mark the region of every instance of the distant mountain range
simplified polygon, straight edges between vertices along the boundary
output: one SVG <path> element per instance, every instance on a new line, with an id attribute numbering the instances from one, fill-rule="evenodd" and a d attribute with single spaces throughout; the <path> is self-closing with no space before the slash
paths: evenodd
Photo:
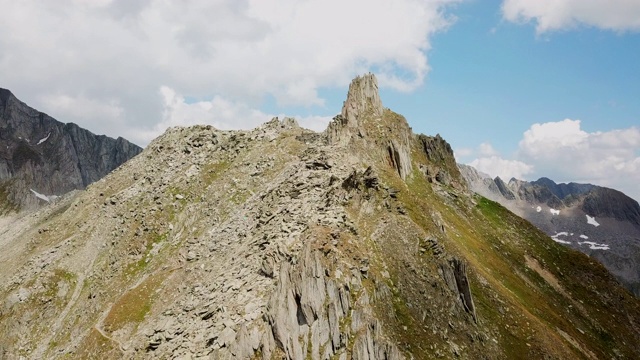
<path id="1" fill-rule="evenodd" d="M 96 135 L 72 123 L 64 124 L 47 115 L 32 108 L 19 100 L 8 90 L 0 88 L 0 212 L 33 207 L 40 203 L 49 201 L 60 195 L 75 189 L 83 189 L 89 184 L 98 180 L 117 167 L 142 151 L 140 147 L 122 138 L 115 139 L 102 135 Z"/>
<path id="2" fill-rule="evenodd" d="M 467 165 L 459 165 L 460 171 L 473 191 L 504 206 L 529 221 L 558 242 L 580 251 L 598 260 L 626 287 L 637 296 L 640 296 L 640 207 L 637 201 L 614 189 L 589 184 L 567 183 L 556 184 L 553 180 L 544 177 L 532 182 L 512 179 L 507 184 L 500 177 L 492 178 Z"/>

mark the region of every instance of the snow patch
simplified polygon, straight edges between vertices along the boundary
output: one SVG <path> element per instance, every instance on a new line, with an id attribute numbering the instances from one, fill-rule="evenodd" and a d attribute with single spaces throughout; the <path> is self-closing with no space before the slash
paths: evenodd
<path id="1" fill-rule="evenodd" d="M 560 232 L 552 236 L 550 238 L 556 242 L 564 244 L 571 244 L 571 242 L 559 239 L 558 237 L 561 236 L 567 236 L 570 234 L 567 232 Z"/>
<path id="2" fill-rule="evenodd" d="M 557 209 L 550 208 L 550 211 L 552 215 L 558 215 L 560 214 L 560 210 L 555 210 Z"/>
<path id="3" fill-rule="evenodd" d="M 590 249 L 597 250 L 608 250 L 610 249 L 609 245 L 605 244 L 598 244 L 594 242 L 586 241 L 584 242 L 578 242 L 579 245 L 585 244 L 589 245 Z"/>
<path id="4" fill-rule="evenodd" d="M 538 211 L 538 213 L 542 211 L 542 210 L 541 206 L 537 206 L 536 211 L 537 213 Z"/>
<path id="5" fill-rule="evenodd" d="M 36 145 L 39 145 L 43 143 L 48 140 L 51 134 L 51 133 L 50 131 L 46 137 L 39 140 Z"/>
<path id="6" fill-rule="evenodd" d="M 32 189 L 29 190 L 38 198 L 43 200 L 47 202 L 50 202 L 50 200 L 48 196 L 41 194 Z"/>
<path id="7" fill-rule="evenodd" d="M 584 235 L 580 235 L 579 237 L 586 240 L 587 238 L 588 240 L 588 236 Z"/>
<path id="8" fill-rule="evenodd" d="M 587 223 L 597 227 L 597 226 L 601 225 L 595 220 L 595 217 L 591 217 L 588 215 L 586 215 L 587 221 Z"/>

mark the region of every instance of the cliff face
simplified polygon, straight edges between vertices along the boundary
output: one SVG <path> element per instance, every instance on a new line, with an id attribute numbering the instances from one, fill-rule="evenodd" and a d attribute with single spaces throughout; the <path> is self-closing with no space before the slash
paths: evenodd
<path id="1" fill-rule="evenodd" d="M 512 179 L 506 184 L 499 178 L 492 179 L 481 175 L 472 167 L 460 164 L 461 171 L 472 190 L 503 205 L 531 222 L 558 242 L 587 254 L 597 259 L 626 287 L 640 298 L 640 204 L 619 191 L 590 184 L 580 184 L 576 183 L 558 184 L 546 177 L 530 182 Z"/>
<path id="2" fill-rule="evenodd" d="M 260 359 L 328 359 L 381 360 L 450 358 L 487 359 L 534 358 L 639 358 L 640 303 L 617 284 L 603 268 L 582 254 L 560 246 L 526 222 L 495 203 L 469 193 L 452 165 L 452 152 L 444 139 L 413 134 L 402 116 L 376 105 L 378 101 L 353 101 L 323 134 L 302 129 L 291 119 L 275 119 L 251 131 L 222 131 L 204 126 L 170 129 L 137 156 L 83 191 L 70 194 L 32 214 L 14 217 L 9 228 L 0 222 L 0 357 L 7 358 Z M 347 99 L 376 99 L 374 76 L 354 80 Z"/>
<path id="3" fill-rule="evenodd" d="M 20 101 L 8 90 L 0 89 L 0 187 L 2 196 L 0 207 L 7 209 L 21 209 L 35 206 L 53 195 L 57 196 L 75 189 L 82 189 L 101 178 L 124 162 L 141 152 L 141 148 L 121 138 L 114 139 L 101 135 L 96 135 L 72 123 L 64 124 L 43 113 L 36 111 Z M 31 190 L 44 196 L 37 197 Z"/>

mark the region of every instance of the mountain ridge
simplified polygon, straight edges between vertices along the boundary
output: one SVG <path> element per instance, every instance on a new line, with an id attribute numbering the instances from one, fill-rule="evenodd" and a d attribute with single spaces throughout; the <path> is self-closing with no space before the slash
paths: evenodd
<path id="1" fill-rule="evenodd" d="M 494 179 L 480 175 L 476 169 L 467 165 L 459 165 L 466 180 L 472 190 L 503 205 L 531 222 L 558 242 L 590 255 L 602 262 L 616 277 L 621 283 L 637 296 L 640 296 L 640 206 L 637 201 L 616 190 L 590 184 L 565 183 L 557 184 L 552 180 L 544 177 L 532 182 L 512 179 L 506 185 L 498 176 Z"/>
<path id="2" fill-rule="evenodd" d="M 346 97 L 354 107 L 337 115 L 323 134 L 300 128 L 293 119 L 275 119 L 248 131 L 221 131 L 209 126 L 170 129 L 149 144 L 143 152 L 83 191 L 75 192 L 33 214 L 13 220 L 21 226 L 0 230 L 0 295 L 0 354 L 10 358 L 104 358 L 321 359 L 540 358 L 578 358 L 639 357 L 640 302 L 623 289 L 603 267 L 582 253 L 560 246 L 527 222 L 496 203 L 469 192 L 455 164 L 450 146 L 440 136 L 414 135 L 403 116 L 375 106 L 376 79 L 373 75 L 356 78 Z"/>
<path id="3" fill-rule="evenodd" d="M 141 148 L 120 137 L 113 139 L 104 135 L 96 135 L 72 123 L 62 123 L 51 117 L 30 107 L 15 97 L 11 91 L 0 88 L 0 186 L 3 194 L 2 208 L 14 210 L 36 207 L 51 196 L 59 196 L 69 191 L 84 188 L 89 184 L 98 180 L 124 162 L 142 151 Z M 34 193 L 42 195 L 37 197 Z"/>

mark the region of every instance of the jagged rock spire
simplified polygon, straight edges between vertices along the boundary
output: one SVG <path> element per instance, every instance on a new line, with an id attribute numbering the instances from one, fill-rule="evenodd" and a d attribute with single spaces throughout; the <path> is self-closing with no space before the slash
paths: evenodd
<path id="1" fill-rule="evenodd" d="M 391 116 L 385 118 L 385 110 L 380 99 L 377 80 L 374 74 L 370 73 L 352 79 L 341 113 L 334 118 L 325 132 L 329 143 L 347 145 L 355 138 L 363 138 L 368 137 L 373 141 L 369 143 L 369 150 L 373 150 L 370 154 L 377 154 L 382 157 L 395 168 L 401 178 L 405 179 L 411 173 L 412 167 L 410 153 L 412 132 L 404 118 Z M 387 122 L 384 133 L 380 133 L 380 124 Z"/>
<path id="2" fill-rule="evenodd" d="M 383 112 L 383 108 L 378 91 L 378 85 L 377 80 L 374 74 L 370 73 L 357 77 L 350 83 L 346 101 L 344 102 L 341 114 L 347 121 L 347 125 L 351 127 L 358 127 L 358 116 L 365 114 L 375 116 L 382 116 Z"/>
<path id="3" fill-rule="evenodd" d="M 362 121 L 364 117 L 371 118 L 381 117 L 384 110 L 378 91 L 378 85 L 377 80 L 374 74 L 369 73 L 362 76 L 358 76 L 351 82 L 347 96 L 342 109 L 341 114 L 337 115 L 329 125 L 326 131 L 328 141 L 333 144 L 338 143 L 347 144 L 353 135 L 358 135 L 362 138 L 366 133 L 362 125 Z"/>

